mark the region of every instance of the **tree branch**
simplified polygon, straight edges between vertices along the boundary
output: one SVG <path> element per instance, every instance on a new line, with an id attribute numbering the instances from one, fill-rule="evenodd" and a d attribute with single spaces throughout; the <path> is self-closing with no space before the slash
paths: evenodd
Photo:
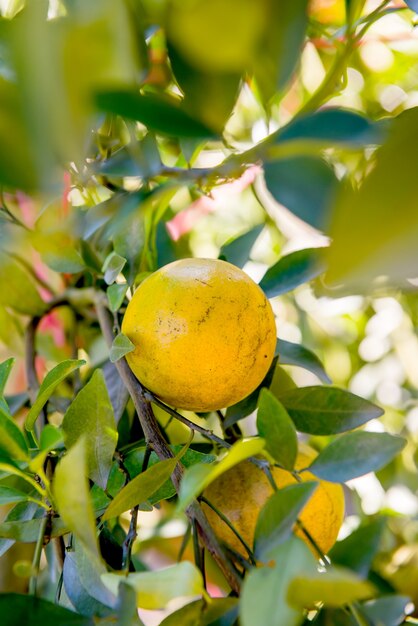
<path id="1" fill-rule="evenodd" d="M 151 404 L 146 398 L 144 389 L 130 369 L 125 359 L 123 358 L 114 363 L 132 399 L 142 427 L 147 444 L 153 449 L 161 460 L 172 458 L 173 454 L 163 436 L 159 425 L 152 410 Z M 239 593 L 241 580 L 233 565 L 224 553 L 211 527 L 198 502 L 194 501 L 186 510 L 186 515 L 192 523 L 196 522 L 199 528 L 199 534 L 206 548 L 212 556 L 234 592 Z M 103 294 L 97 293 L 95 302 L 98 320 L 104 337 L 109 348 L 111 347 L 114 337 L 112 327 L 112 322 L 103 301 Z M 172 481 L 175 488 L 178 493 L 183 473 L 183 466 L 178 462 L 172 476 Z"/>

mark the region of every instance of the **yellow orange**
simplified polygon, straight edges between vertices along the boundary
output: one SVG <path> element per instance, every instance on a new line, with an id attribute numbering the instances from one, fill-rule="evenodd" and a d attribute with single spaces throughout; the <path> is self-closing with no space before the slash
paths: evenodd
<path id="1" fill-rule="evenodd" d="M 128 364 L 139 380 L 158 397 L 174 407 L 204 412 L 230 406 L 247 396 L 261 383 L 271 364 L 274 354 L 276 342 L 275 320 L 270 303 L 260 288 L 241 269 L 221 260 L 188 258 L 166 265 L 151 275 L 139 286 L 127 308 L 122 325 L 122 332 L 128 336 L 135 346 L 135 350 L 127 355 Z"/>
<path id="2" fill-rule="evenodd" d="M 204 493 L 205 498 L 224 514 L 249 546 L 253 545 L 254 534 L 258 515 L 261 509 L 273 492 L 272 486 L 261 469 L 248 460 L 237 465 L 222 475 L 207 488 Z M 299 518 L 323 553 L 327 553 L 335 543 L 344 517 L 344 493 L 340 485 L 318 479 L 309 472 L 304 472 L 300 475 L 304 481 L 311 480 L 319 481 L 319 485 L 302 511 Z M 242 544 L 234 533 L 209 506 L 203 504 L 205 512 L 218 538 L 246 557 L 248 556 Z M 300 469 L 307 467 L 317 455 L 313 449 L 301 444 L 296 463 L 295 468 Z M 289 472 L 273 467 L 272 472 L 275 482 L 279 488 L 296 483 L 296 479 Z M 306 535 L 300 530 L 295 531 L 308 545 L 315 552 Z"/>

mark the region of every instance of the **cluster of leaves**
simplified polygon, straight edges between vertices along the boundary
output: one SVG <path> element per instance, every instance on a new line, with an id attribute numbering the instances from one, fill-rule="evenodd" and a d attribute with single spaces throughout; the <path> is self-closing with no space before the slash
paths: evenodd
<path id="1" fill-rule="evenodd" d="M 335 546 L 328 558 L 321 554 L 321 571 L 310 549 L 291 533 L 313 490 L 308 482 L 277 491 L 261 510 L 249 561 L 235 562 L 208 540 L 205 547 L 215 555 L 234 592 L 221 600 L 207 597 L 205 573 L 229 593 L 221 574 L 206 572 L 199 543 L 199 523 L 190 513 L 206 486 L 235 464 L 258 455 L 294 474 L 299 435 L 314 439 L 321 451 L 308 469 L 318 479 L 341 483 L 380 469 L 400 456 L 405 438 L 361 428 L 383 412 L 374 404 L 335 386 L 317 357 L 303 345 L 279 339 L 275 358 L 266 379 L 248 398 L 218 414 L 189 417 L 166 406 L 127 380 L 123 357 L 132 347 L 128 339 L 117 332 L 130 294 L 144 276 L 171 260 L 192 255 L 188 233 L 175 242 L 166 227 L 179 210 L 205 196 L 217 184 L 239 177 L 249 165 L 263 163 L 265 183 L 271 195 L 306 224 L 333 236 L 332 247 L 299 249 L 272 262 L 259 283 L 271 300 L 315 279 L 319 289 L 343 283 L 343 290 L 369 289 L 371 281 L 382 276 L 408 287 L 417 225 L 414 196 L 416 108 L 390 120 L 371 120 L 353 110 L 320 107 L 339 90 L 346 67 L 370 24 L 387 14 L 387 3 L 364 15 L 364 0 L 346 1 L 346 23 L 327 28 L 308 13 L 308 2 L 168 0 L 162 3 L 145 0 L 87 2 L 68 0 L 51 7 L 48 2 L 10 3 L 8 15 L 0 22 L 2 33 L 0 97 L 4 122 L 1 129 L 0 178 L 2 185 L 0 279 L 0 340 L 18 355 L 24 351 L 28 392 L 5 396 L 6 381 L 16 375 L 12 358 L 0 364 L 0 503 L 10 509 L 0 525 L 0 555 L 6 555 L 14 543 L 35 544 L 32 563 L 20 560 L 14 570 L 29 581 L 29 595 L 0 594 L 3 623 L 141 625 L 136 608 L 159 609 L 178 597 L 192 600 L 162 623 L 267 625 L 334 624 L 402 624 L 408 600 L 373 568 L 385 527 L 383 517 L 369 520 Z M 178 564 L 150 570 L 135 539 L 138 511 L 149 511 L 160 508 L 162 523 L 189 516 Z M 311 98 L 302 85 L 299 70 L 302 45 L 319 34 L 344 43 L 337 48 L 324 81 Z M 241 98 L 249 91 L 262 115 L 277 123 L 274 112 L 286 97 L 299 91 L 299 111 L 259 143 L 253 143 Z M 259 222 L 219 245 L 219 257 L 243 268 L 263 230 L 278 231 L 266 207 Z M 137 398 L 156 414 L 166 439 L 165 456 L 152 444 Z M 284 368 L 289 365 L 307 369 L 323 384 L 298 388 Z M 256 414 L 257 435 L 243 440 L 241 419 Z M 225 156 L 214 167 L 207 164 L 214 149 Z M 185 469 L 178 491 L 174 475 L 179 466 Z M 195 563 L 186 556 L 192 533 Z M 67 187 L 63 198 L 57 198 L 64 173 Z M 352 170 L 346 163 L 355 156 L 359 164 Z M 236 587 L 247 569 L 240 596 Z M 59 332 L 52 341 L 48 328 Z M 40 565 L 44 551 L 48 566 Z"/>

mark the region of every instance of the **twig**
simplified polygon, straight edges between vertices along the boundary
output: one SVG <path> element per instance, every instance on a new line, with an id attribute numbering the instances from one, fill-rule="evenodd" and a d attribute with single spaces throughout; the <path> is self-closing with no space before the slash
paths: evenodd
<path id="1" fill-rule="evenodd" d="M 206 588 L 205 561 L 204 560 L 204 550 L 201 546 L 199 540 L 199 533 L 197 524 L 196 520 L 193 520 L 192 525 L 192 531 L 193 545 L 195 564 L 197 568 L 198 568 L 202 575 L 204 587 Z"/>
<path id="2" fill-rule="evenodd" d="M 39 386 L 39 382 L 37 377 L 35 363 L 36 349 L 35 345 L 36 333 L 37 328 L 42 318 L 37 316 L 31 319 L 27 327 L 25 335 L 25 367 L 28 389 L 29 398 L 32 404 L 35 402 Z"/>
<path id="3" fill-rule="evenodd" d="M 161 460 L 172 458 L 173 454 L 162 434 L 149 402 L 145 397 L 145 392 L 141 385 L 131 371 L 125 359 L 123 358 L 114 363 L 131 396 L 148 445 L 153 449 Z M 233 565 L 226 557 L 210 525 L 198 503 L 194 501 L 186 510 L 186 514 L 191 522 L 195 521 L 198 525 L 199 533 L 206 548 L 210 553 L 221 570 L 232 589 L 238 593 L 241 585 L 241 581 Z M 113 344 L 113 338 L 112 323 L 103 300 L 103 294 L 98 293 L 96 297 L 96 309 L 99 322 L 103 335 L 109 347 Z M 172 476 L 172 481 L 177 492 L 183 475 L 183 468 L 180 463 L 177 464 Z"/>
<path id="4" fill-rule="evenodd" d="M 20 220 L 16 217 L 8 207 L 5 201 L 4 195 L 3 188 L 1 188 L 0 193 L 0 199 L 1 203 L 0 210 L 8 217 L 10 222 L 28 231 L 30 231 L 30 229 Z"/>
<path id="5" fill-rule="evenodd" d="M 41 521 L 38 538 L 36 544 L 32 564 L 32 570 L 31 576 L 29 582 L 29 594 L 36 595 L 37 580 L 42 552 L 44 544 L 44 537 L 48 522 L 49 513 L 47 512 L 43 517 Z"/>
<path id="6" fill-rule="evenodd" d="M 194 422 L 185 417 L 158 399 L 153 393 L 148 390 L 144 390 L 144 397 L 149 401 L 155 404 L 176 419 L 193 430 L 200 433 L 206 438 L 216 443 L 221 447 L 230 448 L 231 445 L 216 435 L 211 431 L 202 427 Z"/>
<path id="7" fill-rule="evenodd" d="M 182 559 L 188 543 L 189 542 L 192 531 L 192 526 L 190 522 L 189 522 L 187 526 L 186 531 L 183 537 L 179 552 L 177 558 L 177 562 L 180 562 Z"/>
<path id="8" fill-rule="evenodd" d="M 316 541 L 301 520 L 297 518 L 296 525 L 305 536 L 317 553 L 319 557 L 323 562 L 324 566 L 328 566 L 332 564 L 330 560 L 324 553 L 321 549 Z"/>
<path id="9" fill-rule="evenodd" d="M 14 252 L 6 252 L 11 257 L 12 257 L 18 261 L 34 279 L 40 286 L 51 294 L 51 296 L 56 296 L 54 289 L 40 276 L 36 272 L 33 268 L 32 265 L 19 255 Z"/>
<path id="10" fill-rule="evenodd" d="M 131 510 L 131 519 L 128 533 L 123 544 L 122 565 L 122 569 L 128 574 L 130 567 L 132 549 L 134 542 L 137 536 L 137 524 L 138 518 L 139 504 Z"/>

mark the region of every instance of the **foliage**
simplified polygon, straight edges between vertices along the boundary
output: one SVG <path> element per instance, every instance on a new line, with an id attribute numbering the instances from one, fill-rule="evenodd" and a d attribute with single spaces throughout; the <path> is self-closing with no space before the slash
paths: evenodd
<path id="1" fill-rule="evenodd" d="M 0 3 L 0 361 L 0 604 L 3 623 L 141 626 L 157 615 L 162 624 L 298 626 L 313 624 L 394 626 L 417 621 L 407 616 L 418 603 L 418 543 L 416 522 L 417 412 L 417 218 L 415 194 L 417 115 L 415 1 L 331 0 L 160 0 L 5 0 Z M 279 340 L 270 370 L 261 385 L 238 404 L 202 415 L 166 406 L 134 378 L 124 358 L 134 346 L 119 330 L 128 302 L 143 279 L 168 262 L 193 256 L 221 258 L 242 268 L 258 281 L 276 313 Z M 300 482 L 306 468 L 294 469 L 300 441 L 307 441 L 320 452 L 308 469 L 318 479 L 345 484 L 347 518 L 336 546 L 319 560 L 292 531 L 316 484 L 309 482 L 277 490 L 262 508 L 247 559 L 219 544 L 199 505 L 203 490 L 224 472 L 244 460 L 289 472 Z"/>

